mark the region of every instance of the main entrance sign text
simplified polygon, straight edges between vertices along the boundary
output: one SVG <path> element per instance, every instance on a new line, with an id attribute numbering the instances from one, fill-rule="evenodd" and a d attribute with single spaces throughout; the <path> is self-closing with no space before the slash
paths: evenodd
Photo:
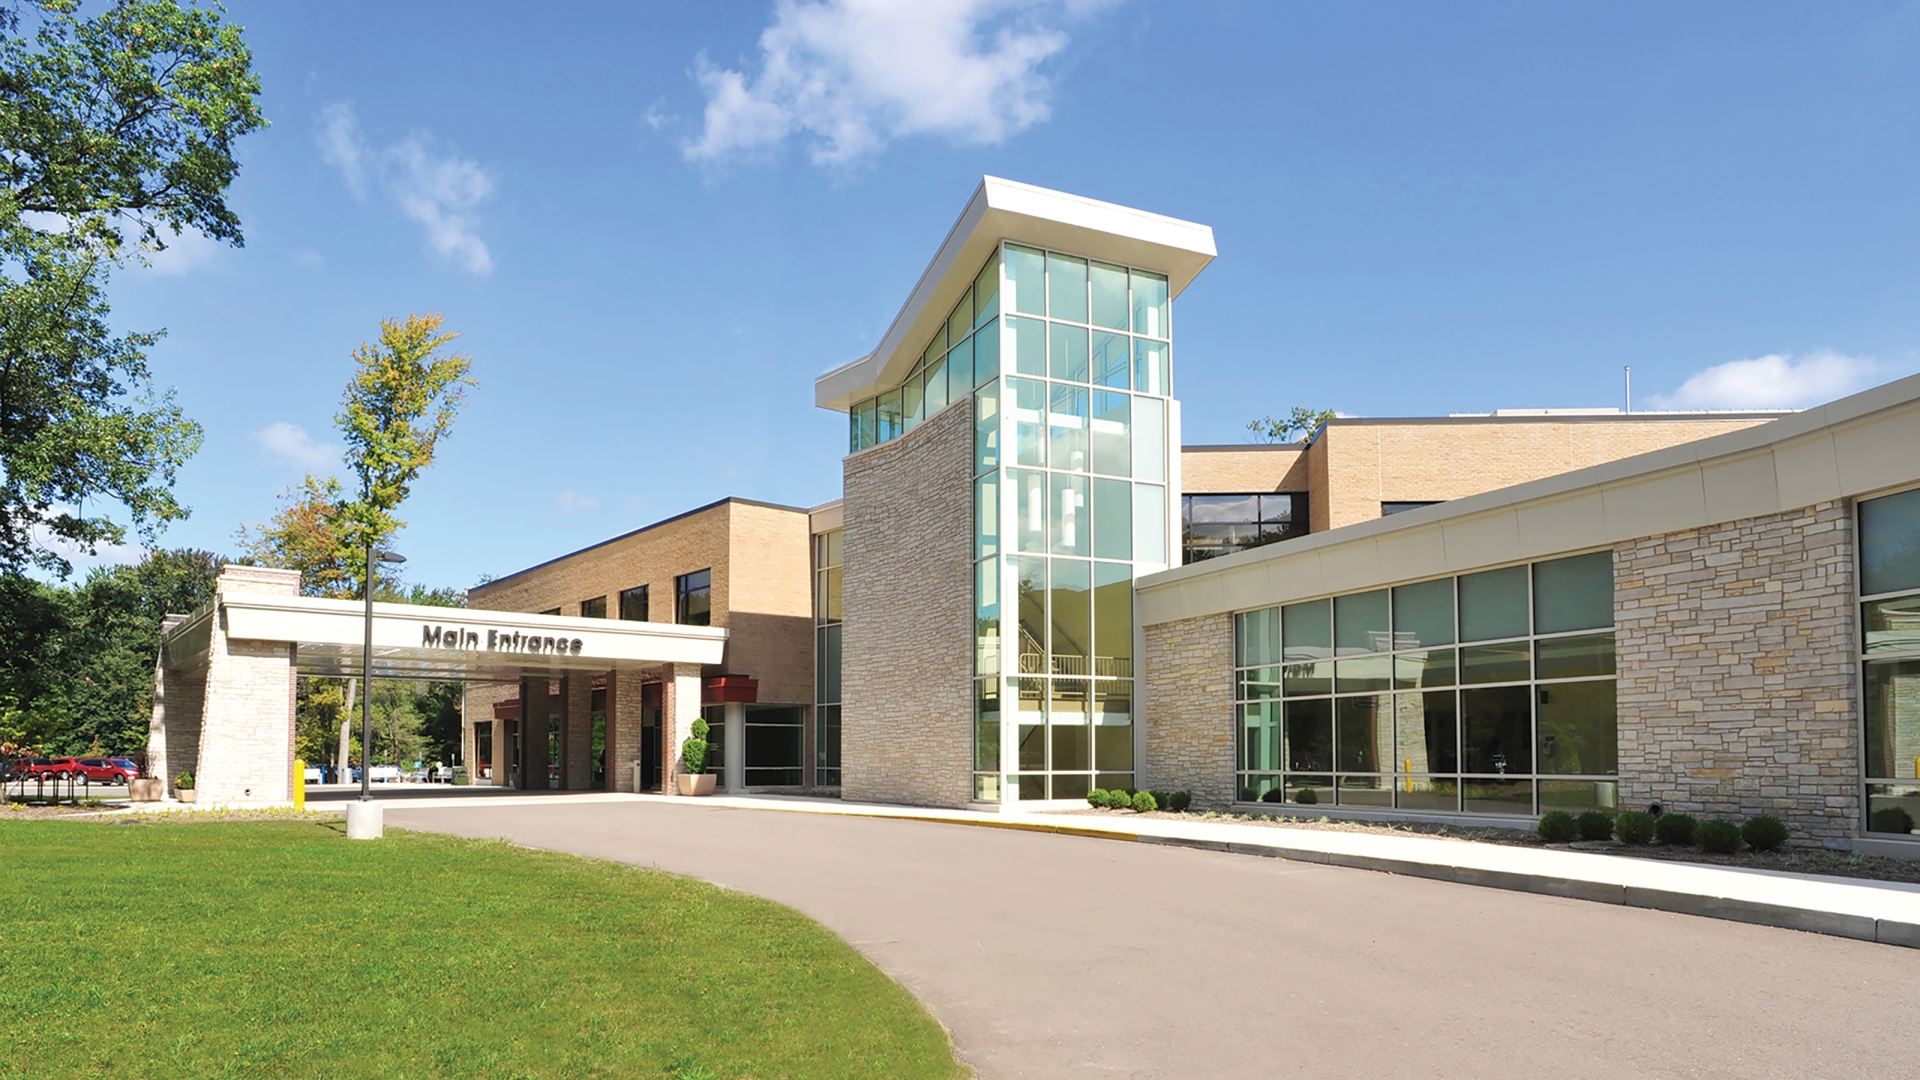
<path id="1" fill-rule="evenodd" d="M 484 651 L 508 652 L 564 656 L 582 654 L 583 639 L 548 636 L 531 633 L 498 631 L 490 629 L 485 632 Z M 483 650 L 482 639 L 479 632 L 462 627 L 446 627 L 441 625 L 423 624 L 423 647 L 475 651 Z"/>

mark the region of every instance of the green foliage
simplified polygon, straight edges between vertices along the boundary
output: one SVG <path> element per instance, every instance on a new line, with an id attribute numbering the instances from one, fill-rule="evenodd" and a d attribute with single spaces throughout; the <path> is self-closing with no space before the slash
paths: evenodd
<path id="1" fill-rule="evenodd" d="M 1568 843 L 1578 834 L 1578 825 L 1573 816 L 1564 811 L 1556 810 L 1544 813 L 1537 824 L 1538 835 L 1547 843 Z"/>
<path id="2" fill-rule="evenodd" d="M 1720 820 L 1710 820 L 1699 825 L 1695 831 L 1695 841 L 1705 851 L 1717 854 L 1733 854 L 1741 848 L 1742 837 L 1740 828 L 1731 822 Z"/>
<path id="3" fill-rule="evenodd" d="M 709 745 L 703 738 L 691 737 L 683 743 L 682 767 L 684 772 L 691 774 L 699 774 L 705 770 Z"/>
<path id="4" fill-rule="evenodd" d="M 184 771 L 177 774 L 174 779 L 174 786 L 179 789 L 192 790 L 195 785 L 195 780 L 193 775 L 189 772 Z"/>
<path id="5" fill-rule="evenodd" d="M 706 740 L 711 730 L 707 721 L 703 718 L 696 718 L 689 728 L 691 738 Z"/>
<path id="6" fill-rule="evenodd" d="M 1338 415 L 1335 410 L 1316 410 L 1295 406 L 1284 420 L 1277 420 L 1270 415 L 1249 422 L 1246 426 L 1256 439 L 1265 442 L 1282 442 L 1310 438 L 1325 423 Z"/>
<path id="7" fill-rule="evenodd" d="M 178 821 L 158 813 L 141 826 L 0 820 L 0 847 L 7 859 L 7 928 L 10 941 L 61 943 L 60 983 L 51 983 L 44 949 L 13 947 L 0 954 L 8 1062 L 0 1073 L 23 1076 L 269 1077 L 284 1080 L 387 1076 L 666 1078 L 678 1066 L 689 1075 L 834 1080 L 956 1080 L 970 1073 L 953 1058 L 948 1036 L 924 1007 L 831 931 L 783 904 L 653 870 L 523 849 L 508 844 L 392 830 L 378 844 L 348 843 L 335 820 Z M 502 1001 L 543 1003 L 509 1039 L 498 1037 Z M 624 942 L 648 946 L 622 950 L 617 987 L 607 975 L 608 952 Z M 340 963 L 341 942 L 351 943 L 354 963 Z M 419 978 L 427 957 L 436 977 Z"/>
<path id="8" fill-rule="evenodd" d="M 1094 788 L 1088 792 L 1086 797 L 1090 806 L 1094 808 L 1104 808 L 1108 806 L 1109 800 L 1108 792 L 1104 789 Z"/>
<path id="9" fill-rule="evenodd" d="M 1285 801 L 1285 790 L 1281 787 L 1275 787 L 1262 794 L 1260 801 L 1264 803 L 1281 803 Z"/>
<path id="10" fill-rule="evenodd" d="M 1662 845 L 1687 846 L 1694 842 L 1697 825 L 1695 818 L 1685 814 L 1668 813 L 1657 819 L 1655 829 L 1656 837 Z"/>
<path id="11" fill-rule="evenodd" d="M 1749 847 L 1756 851 L 1773 851 L 1783 846 L 1789 838 L 1789 831 L 1786 825 L 1778 819 L 1769 815 L 1757 815 L 1746 822 L 1741 828 L 1741 836 Z"/>
<path id="12" fill-rule="evenodd" d="M 1183 790 L 1170 793 L 1168 800 L 1168 809 L 1177 812 L 1185 812 L 1191 804 L 1192 797 L 1190 791 Z"/>
<path id="13" fill-rule="evenodd" d="M 152 389 L 145 353 L 159 338 L 157 332 L 113 333 L 104 287 L 110 268 L 165 248 L 166 236 L 192 229 L 238 246 L 241 228 L 223 197 L 238 168 L 232 152 L 235 139 L 265 124 L 256 104 L 260 86 L 239 28 L 224 24 L 217 10 L 183 7 L 174 0 L 122 0 L 85 19 L 72 0 L 0 8 L 0 312 L 0 572 L 16 573 L 32 565 L 66 577 L 72 567 L 54 545 L 63 542 L 87 551 L 126 540 L 127 528 L 108 511 L 115 504 L 149 545 L 163 526 L 188 512 L 171 494 L 178 467 L 200 446 L 201 428 L 180 412 L 170 393 Z M 90 517 L 80 508 L 90 501 L 101 510 Z"/>
<path id="14" fill-rule="evenodd" d="M 1627 811 L 1620 814 L 1614 821 L 1614 830 L 1620 840 L 1629 845 L 1646 845 L 1654 838 L 1657 821 L 1649 814 L 1638 811 Z"/>
<path id="15" fill-rule="evenodd" d="M 1158 803 L 1154 795 L 1146 790 L 1135 793 L 1131 801 L 1131 807 L 1135 812 L 1144 813 L 1158 810 Z"/>
<path id="16" fill-rule="evenodd" d="M 246 558 L 259 564 L 300 571 L 302 595 L 340 599 L 361 598 L 360 586 L 365 576 L 365 548 L 356 546 L 341 517 L 342 491 L 339 480 L 329 477 L 323 480 L 308 474 L 300 484 L 281 492 L 280 507 L 269 521 L 258 526 L 242 526 L 235 536 Z M 391 564 L 379 564 L 382 572 L 392 573 Z"/>
<path id="17" fill-rule="evenodd" d="M 1576 826 L 1581 838 L 1590 841 L 1604 841 L 1612 838 L 1614 829 L 1614 821 L 1612 816 L 1600 810 L 1588 810 L 1580 814 L 1576 820 Z"/>
<path id="18" fill-rule="evenodd" d="M 1317 790 L 1310 786 L 1303 786 L 1295 790 L 1294 799 L 1295 803 L 1306 805 L 1317 804 L 1319 800 Z"/>
<path id="19" fill-rule="evenodd" d="M 348 465 L 361 484 L 357 498 L 340 505 L 339 521 L 363 552 L 367 543 L 384 541 L 405 524 L 392 514 L 408 496 L 411 485 L 433 461 L 439 441 L 446 436 L 464 402 L 471 360 L 461 354 L 439 355 L 458 334 L 440 332 L 444 317 L 437 314 L 425 316 L 409 315 L 404 321 L 383 317 L 378 345 L 362 344 L 352 355 L 358 369 L 348 385 L 336 422 L 346 442 Z"/>

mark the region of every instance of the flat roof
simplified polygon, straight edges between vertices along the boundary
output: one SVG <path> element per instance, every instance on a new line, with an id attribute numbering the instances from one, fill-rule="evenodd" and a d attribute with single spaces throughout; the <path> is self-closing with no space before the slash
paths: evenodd
<path id="1" fill-rule="evenodd" d="M 600 548 L 627 540 L 654 529 L 731 504 L 739 504 L 802 514 L 810 513 L 804 508 L 737 497 L 727 497 L 655 522 L 509 574 L 494 578 L 469 590 L 470 594 L 480 592 L 494 586 Z"/>
<path id="2" fill-rule="evenodd" d="M 903 381 L 937 326 L 943 322 L 999 241 L 1010 240 L 1168 274 L 1171 297 L 1177 297 L 1217 255 L 1209 226 L 986 175 L 874 351 L 816 379 L 816 405 L 844 413 L 853 403 Z"/>

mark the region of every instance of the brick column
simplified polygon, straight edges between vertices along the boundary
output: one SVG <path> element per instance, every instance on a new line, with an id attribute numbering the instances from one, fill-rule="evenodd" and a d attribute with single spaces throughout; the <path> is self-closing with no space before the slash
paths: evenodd
<path id="1" fill-rule="evenodd" d="M 642 761 L 641 737 L 643 722 L 644 698 L 642 675 L 639 671 L 620 670 L 608 673 L 607 739 L 612 751 L 609 789 L 615 791 L 635 791 L 634 767 Z"/>
<path id="2" fill-rule="evenodd" d="M 217 614 L 211 621 L 201 721 L 196 785 L 199 800 L 209 803 L 290 803 L 295 648 L 291 643 L 229 639 Z M 297 594 L 298 572 L 233 566 L 223 569 L 217 584 L 216 607 L 227 595 L 242 593 Z M 176 759 L 169 767 L 181 772 L 187 767 Z"/>
<path id="3" fill-rule="evenodd" d="M 590 787 L 592 766 L 591 712 L 592 696 L 592 674 L 574 671 L 562 678 L 563 746 L 562 787 L 567 790 L 585 790 Z"/>

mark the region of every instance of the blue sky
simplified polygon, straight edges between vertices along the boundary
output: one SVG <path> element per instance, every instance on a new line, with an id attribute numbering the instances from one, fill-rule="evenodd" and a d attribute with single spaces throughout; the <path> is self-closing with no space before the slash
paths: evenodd
<path id="1" fill-rule="evenodd" d="M 481 382 L 439 459 L 402 511 L 411 579 L 456 587 L 517 569 L 729 494 L 803 506 L 837 497 L 844 419 L 812 407 L 812 378 L 871 349 L 983 173 L 1054 187 L 1212 225 L 1221 256 L 1178 303 L 1177 381 L 1189 442 L 1244 442 L 1247 420 L 1302 404 L 1373 416 L 1619 404 L 1622 365 L 1633 365 L 1636 403 L 1696 407 L 1807 405 L 1920 368 L 1920 202 L 1916 202 L 1920 9 L 1911 4 L 1252 3 L 1227 0 L 816 0 L 804 3 L 574 5 L 565 20 L 522 4 L 234 3 L 263 76 L 270 129 L 245 139 L 232 199 L 247 232 L 244 251 L 187 242 L 112 285 L 120 325 L 169 330 L 152 362 L 208 436 L 179 486 L 193 512 L 163 542 L 231 551 L 235 528 L 271 515 L 277 494 L 308 471 L 339 470 L 332 420 L 355 347 L 388 315 L 442 311 Z"/>

